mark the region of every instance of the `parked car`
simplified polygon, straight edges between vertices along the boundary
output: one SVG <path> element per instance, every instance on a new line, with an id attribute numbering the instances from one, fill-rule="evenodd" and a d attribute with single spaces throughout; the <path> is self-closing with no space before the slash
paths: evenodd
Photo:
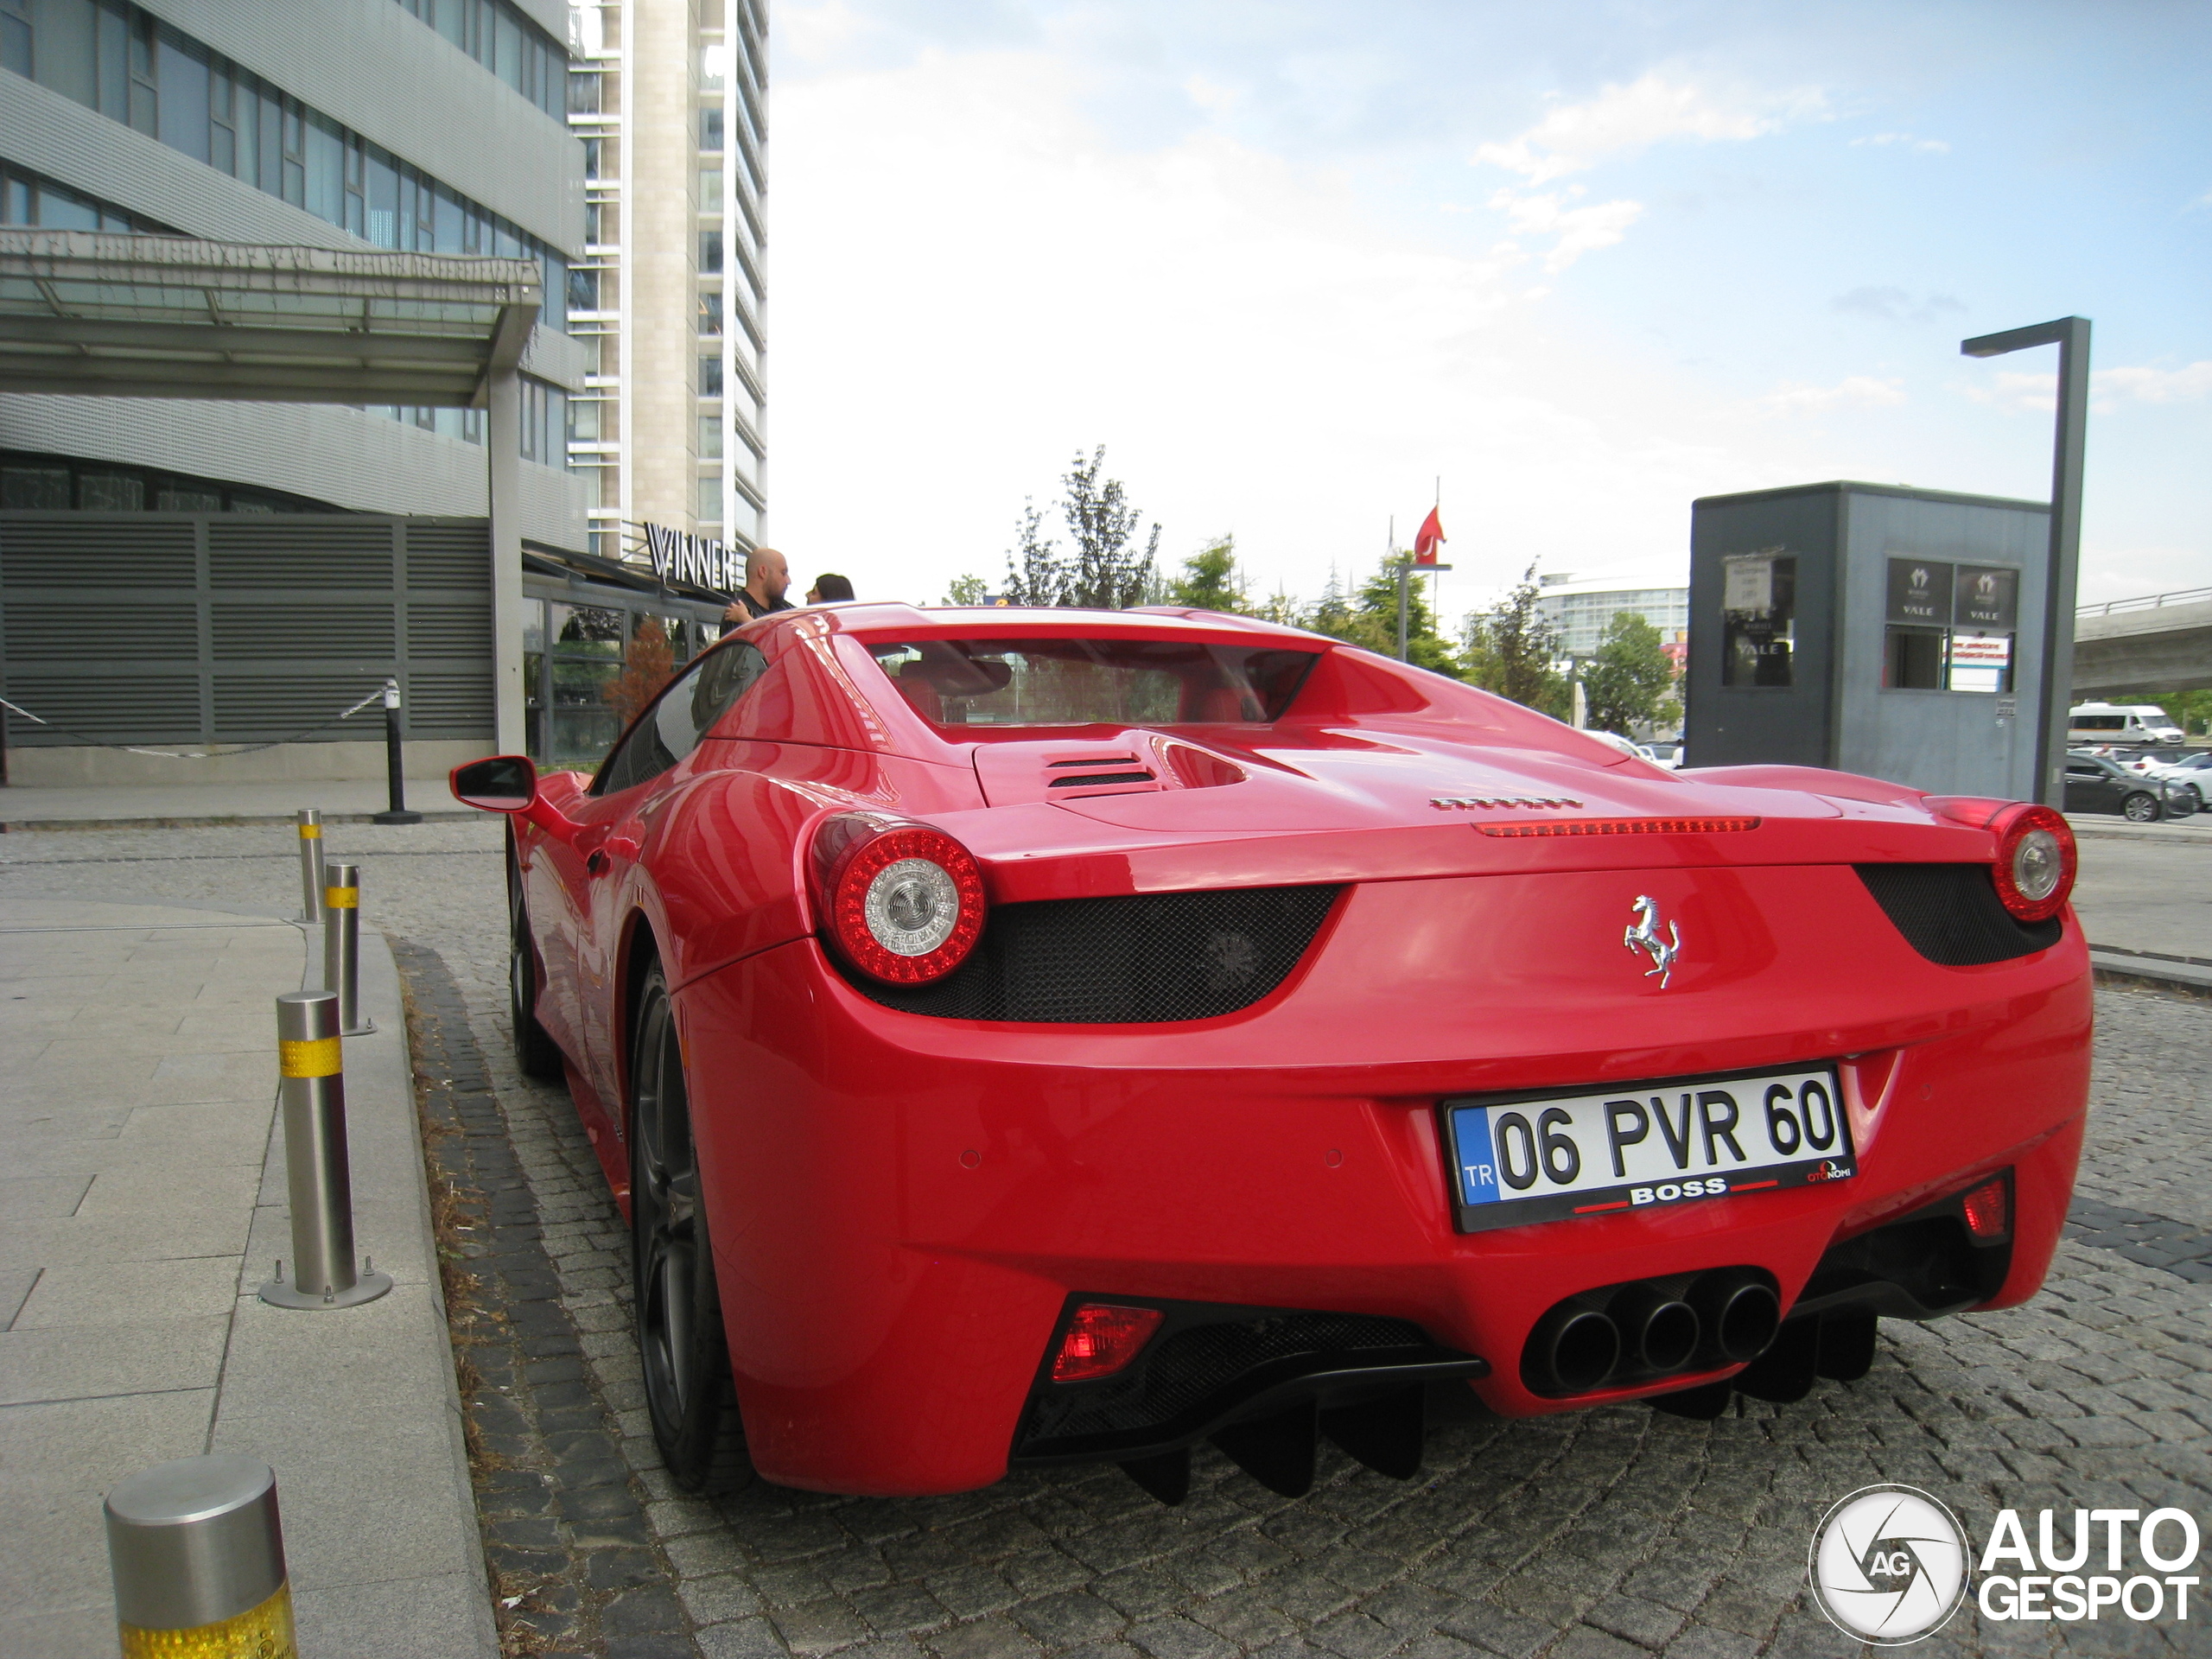
<path id="1" fill-rule="evenodd" d="M 1678 770 L 1683 763 L 1684 746 L 1680 740 L 1657 740 L 1643 746 L 1646 757 L 1655 764 L 1669 770 Z"/>
<path id="2" fill-rule="evenodd" d="M 2087 948 L 2068 908 L 2075 849 L 2058 813 L 1788 766 L 1669 772 L 1484 691 L 1307 632 L 1207 613 L 911 608 L 872 603 L 761 618 L 688 665 L 635 721 L 592 779 L 499 756 L 455 769 L 455 796 L 507 817 L 513 1031 L 524 1071 L 566 1081 L 632 1231 L 643 1394 L 660 1454 L 686 1491 L 747 1479 L 853 1494 L 950 1493 L 1039 1465 L 1108 1459 L 1171 1502 L 1205 1440 L 1278 1493 L 1306 1490 L 1320 1436 L 1389 1476 L 1416 1471 L 1429 1391 L 1467 1389 L 1510 1417 L 1643 1399 L 1691 1418 L 1862 1375 L 1876 1357 L 1876 1322 L 2015 1306 L 2041 1286 L 2067 1211 L 2083 1128 L 2092 1017 Z"/>
<path id="3" fill-rule="evenodd" d="M 2133 772 L 2120 760 L 2069 749 L 2065 764 L 2065 801 L 2068 812 L 2117 813 L 2133 822 L 2156 822 L 2162 817 L 2187 817 L 2196 810 L 2201 800 L 2195 785 Z"/>
<path id="4" fill-rule="evenodd" d="M 2173 783 L 2187 785 L 2191 790 L 2195 803 L 2191 810 L 2202 810 L 2208 797 L 2212 797 L 2212 750 L 2200 750 L 2180 757 L 2163 756 L 2153 752 L 2137 755 L 2124 763 L 2127 770 L 2139 776 L 2161 778 Z"/>

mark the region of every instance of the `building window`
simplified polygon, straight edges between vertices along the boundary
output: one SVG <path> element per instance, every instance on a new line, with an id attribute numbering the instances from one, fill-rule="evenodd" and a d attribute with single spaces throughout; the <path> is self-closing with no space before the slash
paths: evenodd
<path id="1" fill-rule="evenodd" d="M 723 126 L 723 111 L 719 107 L 710 107 L 701 111 L 699 149 L 703 153 L 712 155 L 722 153 L 724 148 Z"/>
<path id="2" fill-rule="evenodd" d="M 565 327 L 566 264 L 560 254 L 446 186 L 122 0 L 40 0 L 35 6 L 0 0 L 0 62 L 191 157 L 384 247 L 435 253 L 481 253 L 537 260 L 544 270 L 546 324 Z M 517 68 L 504 77 L 519 86 L 526 53 L 516 44 Z M 467 0 L 466 3 L 487 8 L 494 0 Z"/>
<path id="3" fill-rule="evenodd" d="M 701 212 L 718 213 L 721 207 L 723 187 L 723 174 L 720 168 L 700 169 L 698 193 Z"/>
<path id="4" fill-rule="evenodd" d="M 697 517 L 702 523 L 720 524 L 723 516 L 723 494 L 721 480 L 717 476 L 698 478 L 697 482 Z"/>
<path id="5" fill-rule="evenodd" d="M 718 275 L 723 270 L 723 251 L 721 232 L 718 230 L 701 232 L 699 238 L 699 270 L 702 274 Z"/>
<path id="6" fill-rule="evenodd" d="M 722 295 L 717 291 L 702 292 L 698 296 L 697 332 L 702 337 L 719 337 L 722 332 Z"/>
<path id="7" fill-rule="evenodd" d="M 723 455 L 723 442 L 721 416 L 710 414 L 698 416 L 696 453 L 700 459 L 718 460 Z"/>
<path id="8" fill-rule="evenodd" d="M 698 358 L 697 389 L 699 397 L 709 398 L 721 398 L 724 382 L 722 360 L 719 355 L 702 355 Z"/>

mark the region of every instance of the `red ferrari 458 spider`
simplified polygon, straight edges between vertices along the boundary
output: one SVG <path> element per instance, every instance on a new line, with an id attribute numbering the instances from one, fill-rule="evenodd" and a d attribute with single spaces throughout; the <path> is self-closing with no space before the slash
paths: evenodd
<path id="1" fill-rule="evenodd" d="M 1878 1322 L 2015 1305 L 2040 1287 L 2066 1211 L 2082 1134 L 2092 1020 L 2087 950 L 2067 908 L 2075 847 L 2056 812 L 1783 766 L 1669 772 L 1488 693 L 1299 631 L 1209 613 L 938 610 L 857 604 L 779 614 L 744 626 L 679 673 L 589 779 L 499 756 L 455 771 L 459 798 L 510 816 L 514 1033 L 524 1070 L 566 1081 L 635 1234 L 636 1319 L 653 1430 L 677 1481 L 692 1488 L 742 1475 L 845 1493 L 925 1494 L 982 1486 L 1016 1467 L 1109 1459 L 1173 1502 L 1202 1440 L 1281 1492 L 1305 1490 L 1321 1436 L 1388 1474 L 1418 1466 L 1426 1402 L 1468 1390 L 1506 1416 L 1640 1397 L 1688 1416 L 1717 1415 L 1734 1391 L 1783 1402 L 1870 1366 Z"/>

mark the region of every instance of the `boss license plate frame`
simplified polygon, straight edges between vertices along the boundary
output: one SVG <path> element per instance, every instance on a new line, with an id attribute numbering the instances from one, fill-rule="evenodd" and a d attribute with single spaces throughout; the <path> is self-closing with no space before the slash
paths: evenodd
<path id="1" fill-rule="evenodd" d="M 1461 1233 L 1671 1207 L 1684 1202 L 1849 1179 L 1858 1173 L 1855 1148 L 1834 1064 L 1822 1062 L 1642 1083 L 1599 1090 L 1586 1089 L 1447 1097 L 1438 1107 L 1456 1230 Z M 1808 1130 L 1824 1124 L 1830 1129 L 1825 1145 L 1814 1141 Z"/>

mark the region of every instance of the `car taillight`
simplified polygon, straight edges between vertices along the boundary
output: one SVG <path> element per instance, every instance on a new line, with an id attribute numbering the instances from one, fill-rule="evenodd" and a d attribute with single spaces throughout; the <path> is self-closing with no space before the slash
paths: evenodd
<path id="1" fill-rule="evenodd" d="M 1055 1382 L 1084 1381 L 1114 1375 L 1132 1362 L 1162 1321 L 1163 1314 L 1160 1309 L 1098 1303 L 1079 1305 L 1053 1358 L 1051 1376 Z"/>
<path id="2" fill-rule="evenodd" d="M 2073 832 L 2063 817 L 2046 805 L 2018 803 L 1997 815 L 1989 826 L 1999 836 L 1993 880 L 2006 911 L 2022 921 L 2041 921 L 2056 915 L 2066 902 L 2075 881 L 2078 853 Z"/>
<path id="3" fill-rule="evenodd" d="M 858 969 L 887 983 L 910 985 L 931 983 L 950 974 L 967 958 L 982 931 L 986 906 L 981 871 L 971 854 L 951 836 L 932 827 L 874 814 L 849 813 L 827 819 L 816 834 L 811 848 L 817 919 L 833 946 Z"/>
<path id="4" fill-rule="evenodd" d="M 2009 1206 L 2005 1183 L 2000 1177 L 1967 1193 L 1961 1201 L 1965 1218 L 1971 1233 L 1977 1238 L 1992 1239 L 1999 1238 L 2009 1230 Z"/>

